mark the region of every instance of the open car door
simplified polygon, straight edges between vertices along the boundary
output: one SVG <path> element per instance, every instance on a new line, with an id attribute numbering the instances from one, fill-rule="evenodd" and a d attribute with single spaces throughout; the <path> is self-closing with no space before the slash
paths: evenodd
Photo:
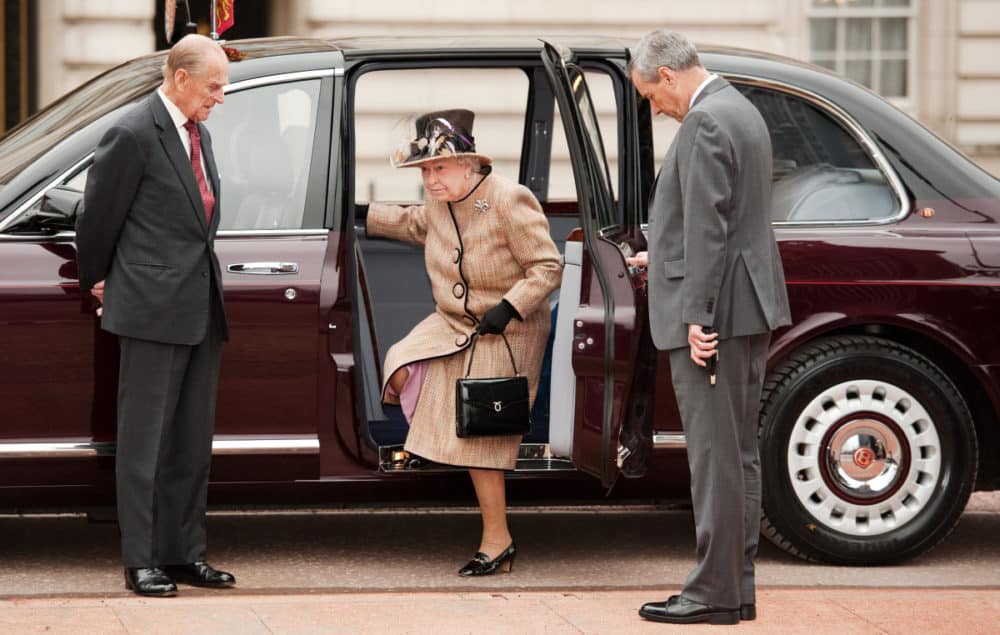
<path id="1" fill-rule="evenodd" d="M 576 468 L 599 477 L 605 487 L 611 488 L 624 465 L 626 476 L 641 476 L 652 448 L 651 392 L 643 378 L 655 375 L 648 360 L 656 360 L 647 334 L 645 288 L 635 282 L 625 260 L 638 232 L 624 224 L 616 210 L 603 141 L 583 70 L 572 61 L 565 60 L 556 47 L 545 41 L 541 56 L 563 120 L 576 185 L 582 233 L 582 252 L 580 258 L 580 296 L 577 306 L 561 301 L 562 311 L 572 311 L 572 367 L 575 378 L 575 406 L 571 458 Z"/>

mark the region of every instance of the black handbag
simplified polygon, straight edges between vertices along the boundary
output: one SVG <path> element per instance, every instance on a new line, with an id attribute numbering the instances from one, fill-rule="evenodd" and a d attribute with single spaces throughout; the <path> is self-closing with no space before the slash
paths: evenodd
<path id="1" fill-rule="evenodd" d="M 514 376 L 493 378 L 469 378 L 479 334 L 474 334 L 466 376 L 456 380 L 456 433 L 459 438 L 483 436 L 521 435 L 530 431 L 529 389 L 527 378 L 519 375 L 511 348 L 505 336 L 501 334 L 511 359 Z"/>

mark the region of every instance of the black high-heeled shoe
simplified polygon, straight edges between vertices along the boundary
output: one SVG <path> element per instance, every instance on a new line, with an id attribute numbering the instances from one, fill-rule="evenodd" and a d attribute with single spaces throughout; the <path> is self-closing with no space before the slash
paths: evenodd
<path id="1" fill-rule="evenodd" d="M 498 569 L 508 573 L 512 570 L 513 564 L 516 554 L 516 548 L 513 542 L 497 556 L 491 560 L 488 555 L 482 552 L 477 552 L 472 560 L 459 570 L 459 575 L 465 577 L 490 575 L 496 572 Z"/>

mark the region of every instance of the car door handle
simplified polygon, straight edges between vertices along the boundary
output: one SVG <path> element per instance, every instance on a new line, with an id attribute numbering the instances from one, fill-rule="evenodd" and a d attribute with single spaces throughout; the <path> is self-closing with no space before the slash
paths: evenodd
<path id="1" fill-rule="evenodd" d="M 263 275 L 290 275 L 298 273 L 299 267 L 297 263 L 279 262 L 252 262 L 250 263 L 240 263 L 227 265 L 227 272 L 240 274 Z"/>

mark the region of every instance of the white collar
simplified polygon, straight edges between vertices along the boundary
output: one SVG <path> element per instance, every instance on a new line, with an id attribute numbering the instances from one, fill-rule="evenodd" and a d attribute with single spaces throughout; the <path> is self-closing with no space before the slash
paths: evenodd
<path id="1" fill-rule="evenodd" d="M 710 73 L 697 88 L 694 92 L 690 100 L 689 109 L 693 107 L 696 99 L 706 86 L 714 80 L 718 78 L 717 74 Z"/>
<path id="2" fill-rule="evenodd" d="M 176 128 L 182 128 L 188 120 L 188 117 L 183 114 L 179 107 L 168 98 L 161 87 L 157 89 L 157 93 L 163 102 Z"/>

